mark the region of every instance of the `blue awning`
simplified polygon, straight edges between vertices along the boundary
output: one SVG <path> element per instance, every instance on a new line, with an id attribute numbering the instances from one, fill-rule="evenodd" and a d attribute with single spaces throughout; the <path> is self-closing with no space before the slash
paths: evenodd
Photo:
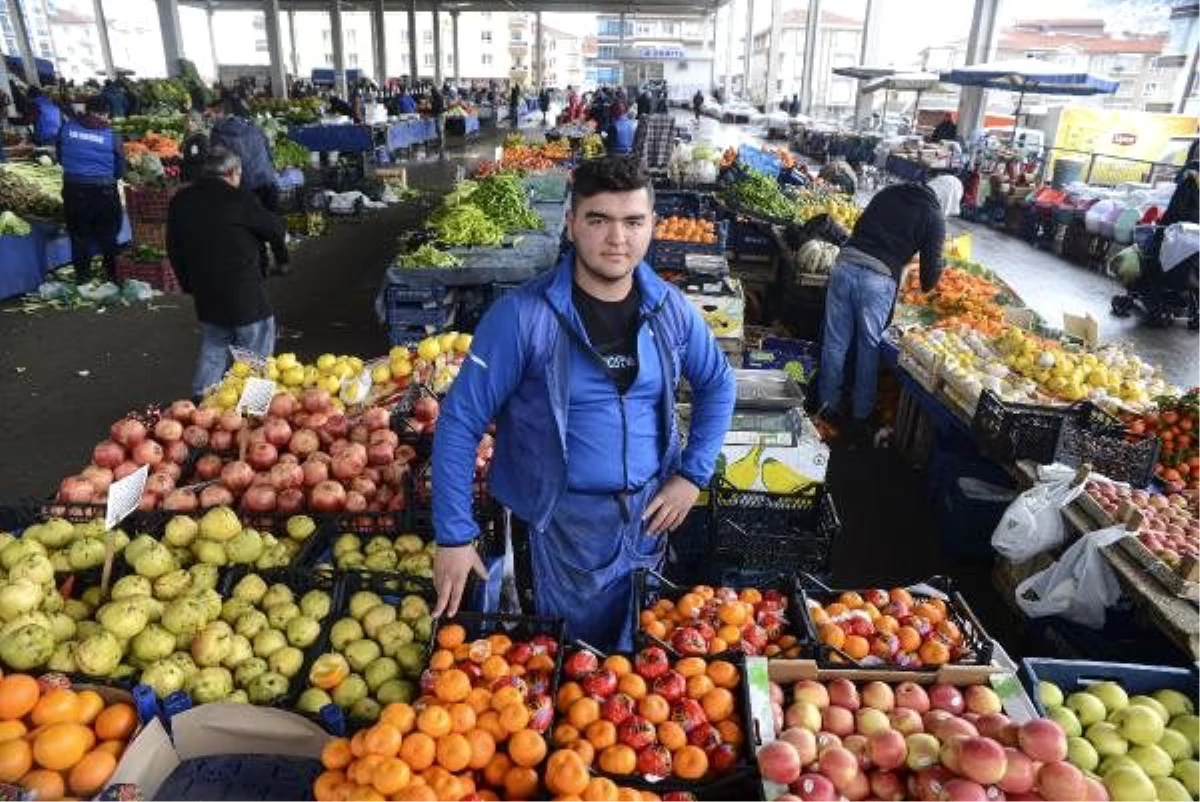
<path id="1" fill-rule="evenodd" d="M 56 75 L 54 63 L 46 59 L 35 57 L 34 61 L 37 69 L 39 80 L 43 82 L 51 82 L 56 81 Z M 23 81 L 24 77 L 24 72 L 23 61 L 19 56 L 5 55 L 6 66 L 9 72 L 20 77 Z"/>

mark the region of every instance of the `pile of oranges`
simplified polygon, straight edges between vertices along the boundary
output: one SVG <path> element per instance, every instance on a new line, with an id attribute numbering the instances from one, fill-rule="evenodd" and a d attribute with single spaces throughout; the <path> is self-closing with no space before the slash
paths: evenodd
<path id="1" fill-rule="evenodd" d="M 378 722 L 348 738 L 335 738 L 325 746 L 322 757 L 324 770 L 313 785 L 316 800 L 385 800 L 534 799 L 541 791 L 539 768 L 549 752 L 543 733 L 549 729 L 554 713 L 549 690 L 559 644 L 552 638 L 538 635 L 526 642 L 515 642 L 507 635 L 498 632 L 470 642 L 462 625 L 450 622 L 439 627 L 429 669 L 422 677 L 422 696 L 411 705 L 396 702 L 385 707 Z"/>
<path id="2" fill-rule="evenodd" d="M 942 665 L 957 660 L 964 652 L 962 631 L 950 616 L 945 601 L 939 598 L 915 596 L 903 587 L 889 590 L 873 589 L 861 592 L 845 591 L 832 602 L 824 605 L 810 604 L 809 613 L 817 636 L 821 643 L 838 649 L 851 659 L 911 668 Z M 830 657 L 836 662 L 841 657 L 835 653 Z"/>
<path id="3" fill-rule="evenodd" d="M 670 646 L 679 655 L 716 655 L 731 648 L 750 655 L 763 655 L 768 657 L 799 658 L 801 649 L 798 638 L 792 634 L 786 617 L 788 598 L 777 590 L 741 589 L 697 585 L 673 600 L 663 597 L 640 612 L 639 625 L 642 632 Z"/>
<path id="4" fill-rule="evenodd" d="M 137 712 L 132 705 L 123 702 L 109 703 L 96 691 L 88 689 L 76 691 L 62 684 L 42 683 L 26 674 L 11 674 L 0 678 L 0 783 L 18 784 L 38 799 L 90 798 L 105 788 L 138 724 Z"/>
<path id="5" fill-rule="evenodd" d="M 654 239 L 668 241 L 674 241 L 707 244 L 717 244 L 718 238 L 715 223 L 708 219 L 673 216 L 668 216 L 660 219 L 655 226 Z"/>

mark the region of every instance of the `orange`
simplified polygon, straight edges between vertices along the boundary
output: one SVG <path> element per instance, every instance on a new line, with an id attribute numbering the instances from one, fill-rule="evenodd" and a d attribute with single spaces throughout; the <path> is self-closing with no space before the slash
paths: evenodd
<path id="1" fill-rule="evenodd" d="M 486 688 L 473 688 L 465 700 L 465 704 L 469 705 L 476 714 L 483 713 L 491 708 L 491 691 Z"/>
<path id="2" fill-rule="evenodd" d="M 717 616 L 720 622 L 724 624 L 740 627 L 749 620 L 750 608 L 742 602 L 728 602 L 717 609 Z"/>
<path id="3" fill-rule="evenodd" d="M 522 730 L 513 734 L 508 743 L 507 750 L 512 761 L 519 766 L 531 767 L 539 765 L 545 757 L 547 752 L 547 746 L 542 735 L 532 730 Z"/>
<path id="4" fill-rule="evenodd" d="M 665 640 L 668 633 L 667 625 L 661 620 L 656 619 L 647 623 L 643 627 L 644 631 L 650 636 L 659 640 Z"/>
<path id="5" fill-rule="evenodd" d="M 935 625 L 941 622 L 944 618 L 944 614 L 942 610 L 929 602 L 923 602 L 914 608 L 913 614 L 924 618 Z"/>
<path id="6" fill-rule="evenodd" d="M 676 776 L 683 779 L 696 780 L 703 778 L 708 770 L 708 759 L 706 753 L 698 747 L 687 745 L 673 753 L 673 771 Z"/>
<path id="7" fill-rule="evenodd" d="M 736 688 L 740 681 L 740 675 L 736 666 L 728 661 L 722 660 L 715 660 L 708 664 L 707 673 L 717 687 L 726 688 Z"/>
<path id="8" fill-rule="evenodd" d="M 509 664 L 504 658 L 496 654 L 492 654 L 484 660 L 480 667 L 483 677 L 491 682 L 510 673 Z"/>
<path id="9" fill-rule="evenodd" d="M 470 679 L 466 673 L 458 669 L 452 669 L 439 673 L 435 680 L 434 687 L 435 695 L 443 702 L 461 702 L 466 699 L 472 688 Z"/>
<path id="10" fill-rule="evenodd" d="M 700 701 L 705 714 L 710 723 L 716 723 L 732 717 L 734 710 L 734 696 L 728 689 L 720 688 L 714 688 L 702 697 Z"/>
<path id="11" fill-rule="evenodd" d="M 58 723 L 47 726 L 38 733 L 33 742 L 33 759 L 41 767 L 56 770 L 65 770 L 75 765 L 95 744 L 95 736 L 89 727 L 75 723 Z M 0 744 L 1 749 L 9 744 Z"/>
<path id="12" fill-rule="evenodd" d="M 321 759 L 322 764 L 326 770 L 340 770 L 348 766 L 353 758 L 348 739 L 341 737 L 329 739 L 322 750 Z"/>
<path id="13" fill-rule="evenodd" d="M 685 678 L 704 675 L 707 667 L 706 663 L 701 657 L 685 657 L 677 661 L 673 669 Z"/>
<path id="14" fill-rule="evenodd" d="M 870 645 L 866 638 L 856 635 L 849 635 L 845 639 L 842 649 L 849 657 L 856 660 L 866 657 L 870 652 Z"/>
<path id="15" fill-rule="evenodd" d="M 456 732 L 441 737 L 437 740 L 436 753 L 438 764 L 451 772 L 459 772 L 467 768 L 472 758 L 472 747 L 465 735 Z"/>
<path id="16" fill-rule="evenodd" d="M 75 796 L 90 796 L 97 793 L 108 783 L 108 779 L 116 769 L 116 758 L 106 752 L 102 752 L 98 749 L 85 755 L 76 765 L 71 767 L 71 773 L 67 775 L 67 787 Z"/>
<path id="17" fill-rule="evenodd" d="M 831 619 L 835 619 L 847 613 L 849 609 L 846 605 L 840 602 L 836 602 L 831 604 L 827 605 L 825 609 Z"/>
<path id="18" fill-rule="evenodd" d="M 442 671 L 452 669 L 455 662 L 453 653 L 445 649 L 438 649 L 430 656 L 429 665 L 430 670 L 435 671 Z"/>
<path id="19" fill-rule="evenodd" d="M 609 655 L 603 662 L 603 667 L 613 671 L 619 677 L 623 676 L 632 672 L 633 668 L 632 664 L 628 657 L 621 655 Z"/>
<path id="20" fill-rule="evenodd" d="M 899 628 L 899 623 L 892 615 L 881 615 L 874 623 L 875 628 L 878 633 L 885 634 L 895 634 Z"/>
<path id="21" fill-rule="evenodd" d="M 388 722 L 379 722 L 366 730 L 363 745 L 368 754 L 390 757 L 395 756 L 400 748 L 403 736 L 398 727 Z"/>
<path id="22" fill-rule="evenodd" d="M 499 713 L 494 710 L 488 710 L 481 714 L 477 718 L 477 728 L 481 729 L 489 733 L 496 742 L 506 739 L 508 735 L 508 731 L 504 728 L 500 722 Z"/>
<path id="23" fill-rule="evenodd" d="M 357 759 L 363 757 L 367 754 L 365 744 L 366 730 L 360 730 L 351 737 L 350 742 L 350 750 L 353 757 Z"/>
<path id="24" fill-rule="evenodd" d="M 581 738 L 569 746 L 571 750 L 577 752 L 587 765 L 591 766 L 595 761 L 596 754 L 595 749 L 587 739 Z"/>
<path id="25" fill-rule="evenodd" d="M 524 704 L 524 697 L 520 689 L 510 685 L 506 685 L 493 692 L 491 700 L 491 704 L 492 708 L 498 711 L 509 705 L 516 703 Z"/>
<path id="26" fill-rule="evenodd" d="M 572 725 L 564 722 L 557 725 L 553 728 L 552 735 L 552 739 L 554 743 L 560 746 L 568 746 L 573 743 L 581 737 L 580 732 Z"/>
<path id="27" fill-rule="evenodd" d="M 564 749 L 554 752 L 547 762 L 544 774 L 546 788 L 551 794 L 577 796 L 587 788 L 590 778 L 587 766 L 579 755 L 573 751 Z"/>
<path id="28" fill-rule="evenodd" d="M 853 609 L 858 608 L 863 606 L 864 602 L 860 594 L 853 591 L 845 591 L 838 597 L 838 601 L 846 607 Z"/>
<path id="29" fill-rule="evenodd" d="M 22 737 L 27 733 L 27 729 L 23 722 L 19 720 L 5 720 L 0 722 L 0 742 Z"/>
<path id="30" fill-rule="evenodd" d="M 85 690 L 77 693 L 77 707 L 78 723 L 91 724 L 106 706 L 104 699 L 97 692 L 90 690 Z"/>
<path id="31" fill-rule="evenodd" d="M 452 649 L 464 643 L 466 638 L 465 628 L 458 624 L 451 623 L 449 624 L 443 624 L 438 630 L 436 638 L 437 644 L 441 649 Z"/>
<path id="32" fill-rule="evenodd" d="M 532 767 L 515 766 L 509 770 L 505 776 L 503 785 L 507 800 L 532 800 L 538 792 L 539 781 L 537 773 Z"/>
<path id="33" fill-rule="evenodd" d="M 386 758 L 382 755 L 368 754 L 350 765 L 346 771 L 348 782 L 357 785 L 368 785 L 372 782 L 376 768 L 383 763 Z"/>
<path id="34" fill-rule="evenodd" d="M 632 748 L 624 744 L 615 744 L 600 751 L 598 757 L 598 764 L 601 770 L 607 773 L 617 775 L 629 775 L 636 771 L 637 756 Z"/>
<path id="35" fill-rule="evenodd" d="M 962 635 L 961 631 L 955 622 L 948 619 L 944 619 L 936 625 L 936 631 L 954 643 L 961 643 L 962 639 Z"/>
<path id="36" fill-rule="evenodd" d="M 556 709 L 561 712 L 565 712 L 570 706 L 572 702 L 584 696 L 584 692 L 579 684 L 573 681 L 568 681 L 561 685 L 556 696 Z"/>
<path id="37" fill-rule="evenodd" d="M 439 798 L 435 790 L 423 781 L 418 782 L 414 780 L 409 785 L 392 795 L 390 798 L 402 802 L 436 802 Z"/>
<path id="38" fill-rule="evenodd" d="M 530 713 L 525 704 L 520 702 L 515 702 L 506 706 L 499 711 L 499 724 L 509 733 L 515 733 L 525 729 L 529 725 Z"/>
<path id="39" fill-rule="evenodd" d="M 921 644 L 921 636 L 917 630 L 908 626 L 900 626 L 895 633 L 899 641 L 901 650 L 909 652 L 917 650 Z"/>
<path id="40" fill-rule="evenodd" d="M 739 628 L 733 625 L 723 625 L 717 629 L 717 637 L 728 643 L 736 643 L 740 641 L 741 634 Z"/>
<path id="41" fill-rule="evenodd" d="M 403 735 L 411 732 L 415 725 L 416 719 L 416 713 L 410 705 L 403 703 L 389 703 L 381 713 L 380 720 L 395 725 Z"/>
<path id="42" fill-rule="evenodd" d="M 0 782 L 6 782 L 15 783 L 33 767 L 33 753 L 29 744 L 24 740 L 18 739 L 8 741 L 0 744 Z M 55 766 L 56 769 L 66 768 L 69 766 Z"/>
<path id="43" fill-rule="evenodd" d="M 940 641 L 931 639 L 922 644 L 918 651 L 918 655 L 924 664 L 932 666 L 942 665 L 949 661 L 950 655 L 948 647 Z"/>
<path id="44" fill-rule="evenodd" d="M 28 791 L 32 792 L 35 798 L 39 800 L 56 800 L 63 799 L 66 794 L 66 787 L 64 779 L 61 773 L 45 769 L 33 769 L 27 773 L 19 780 L 19 784 Z"/>
<path id="45" fill-rule="evenodd" d="M 657 724 L 667 720 L 670 715 L 670 705 L 665 698 L 658 694 L 652 693 L 639 701 L 638 708 L 639 714 L 653 724 Z"/>
<path id="46" fill-rule="evenodd" d="M 618 742 L 616 726 L 610 721 L 601 719 L 589 724 L 585 732 L 585 736 L 595 749 L 602 750 Z"/>
<path id="47" fill-rule="evenodd" d="M 120 739 L 125 740 L 129 739 L 136 729 L 138 721 L 136 711 L 131 705 L 124 703 L 117 703 L 107 707 L 96 716 L 93 725 L 97 736 L 102 740 Z"/>
<path id="48" fill-rule="evenodd" d="M 887 592 L 891 601 L 905 604 L 911 607 L 913 603 L 913 598 L 909 592 L 903 588 L 893 588 Z"/>
<path id="49" fill-rule="evenodd" d="M 394 794 L 409 785 L 411 781 L 411 770 L 405 762 L 395 757 L 386 757 L 376 767 L 372 775 L 371 784 L 377 792 L 386 796 Z"/>
<path id="50" fill-rule="evenodd" d="M 700 699 L 716 687 L 712 679 L 705 674 L 699 674 L 688 678 L 686 684 L 686 694 L 689 698 L 696 699 Z"/>
<path id="51" fill-rule="evenodd" d="M 600 715 L 600 705 L 596 700 L 588 697 L 583 697 L 572 702 L 568 709 L 568 721 L 579 730 L 583 730 L 592 722 L 598 719 Z"/>
<path id="52" fill-rule="evenodd" d="M 404 737 L 399 752 L 399 757 L 414 771 L 421 771 L 432 765 L 436 757 L 436 744 L 435 739 L 423 732 L 413 732 Z"/>
<path id="53" fill-rule="evenodd" d="M 110 740 L 99 743 L 96 749 L 107 752 L 119 760 L 122 756 L 127 746 L 126 742 L 118 740 Z"/>
<path id="54" fill-rule="evenodd" d="M 464 733 L 475 727 L 477 718 L 475 710 L 467 703 L 459 702 L 450 706 L 449 710 L 452 732 L 457 733 Z"/>
<path id="55" fill-rule="evenodd" d="M 698 618 L 704 603 L 704 599 L 699 594 L 689 592 L 681 596 L 676 603 L 676 609 L 681 617 L 685 619 L 694 619 Z"/>
<path id="56" fill-rule="evenodd" d="M 819 626 L 831 622 L 828 614 L 823 607 L 817 606 L 810 608 L 809 613 L 813 624 Z"/>
<path id="57" fill-rule="evenodd" d="M 741 745 L 745 739 L 742 730 L 735 720 L 731 719 L 727 719 L 717 723 L 716 727 L 723 743 L 728 743 L 736 747 Z"/>
<path id="58" fill-rule="evenodd" d="M 505 634 L 501 632 L 496 632 L 488 635 L 486 638 L 491 647 L 491 654 L 505 656 L 511 648 L 512 642 L 510 638 Z"/>
<path id="59" fill-rule="evenodd" d="M 657 736 L 658 742 L 672 752 L 687 744 L 687 735 L 681 725 L 673 721 L 666 721 L 658 725 L 657 730 Z"/>
<path id="60" fill-rule="evenodd" d="M 582 800 L 589 802 L 614 802 L 618 799 L 619 791 L 616 785 L 613 781 L 606 778 L 597 777 L 591 779 L 581 796 Z"/>
<path id="61" fill-rule="evenodd" d="M 527 672 L 534 671 L 553 672 L 556 666 L 554 658 L 547 654 L 538 654 L 530 657 L 528 661 L 523 665 Z"/>
<path id="62" fill-rule="evenodd" d="M 618 787 L 618 799 L 622 802 L 639 802 L 643 799 L 642 795 L 638 790 L 621 786 L 623 787 Z"/>
<path id="63" fill-rule="evenodd" d="M 434 704 L 427 707 L 417 715 L 417 727 L 419 731 L 436 739 L 451 732 L 452 726 L 451 718 L 447 708 Z"/>
<path id="64" fill-rule="evenodd" d="M 313 788 L 314 798 L 319 802 L 332 802 L 346 798 L 343 789 L 347 782 L 344 772 L 337 770 L 326 770 L 315 779 Z"/>
<path id="65" fill-rule="evenodd" d="M 512 767 L 512 763 L 507 754 L 497 751 L 491 759 L 483 769 L 483 776 L 486 783 L 493 788 L 502 788 L 504 784 L 504 780 L 508 772 Z"/>
<path id="66" fill-rule="evenodd" d="M 819 638 L 823 644 L 836 648 L 840 648 L 844 645 L 846 638 L 845 632 L 838 625 L 831 623 L 827 623 L 820 626 L 818 633 Z"/>
<path id="67" fill-rule="evenodd" d="M 356 802 L 387 802 L 387 797 L 379 793 L 371 786 L 363 784 L 359 784 L 351 788 L 347 795 L 348 799 L 356 800 Z"/>
<path id="68" fill-rule="evenodd" d="M 78 713 L 77 694 L 73 691 L 63 688 L 53 688 L 42 695 L 30 714 L 31 723 L 36 726 L 78 721 Z"/>
<path id="69" fill-rule="evenodd" d="M 625 693 L 636 701 L 645 697 L 648 692 L 648 688 L 645 679 L 638 674 L 634 673 L 629 673 L 620 677 L 618 684 L 618 691 Z"/>
<path id="70" fill-rule="evenodd" d="M 484 730 L 477 728 L 464 733 L 471 750 L 471 756 L 468 768 L 479 770 L 486 767 L 496 752 L 496 743 L 491 734 Z"/>
<path id="71" fill-rule="evenodd" d="M 32 711 L 40 699 L 40 691 L 37 681 L 32 677 L 22 674 L 13 674 L 0 678 L 0 720 L 14 720 L 21 719 Z"/>
<path id="72" fill-rule="evenodd" d="M 718 654 L 729 649 L 729 643 L 719 636 L 711 639 L 708 645 L 707 654 Z"/>

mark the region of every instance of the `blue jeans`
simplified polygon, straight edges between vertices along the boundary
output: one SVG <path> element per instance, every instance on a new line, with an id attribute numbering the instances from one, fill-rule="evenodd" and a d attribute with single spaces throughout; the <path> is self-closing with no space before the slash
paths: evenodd
<path id="1" fill-rule="evenodd" d="M 192 392 L 194 396 L 202 395 L 206 389 L 220 382 L 230 364 L 229 346 L 235 346 L 249 350 L 265 358 L 272 355 L 275 339 L 275 321 L 273 316 L 260 321 L 236 327 L 226 327 L 200 322 L 201 338 L 199 358 L 192 382 Z"/>
<path id="2" fill-rule="evenodd" d="M 896 283 L 892 278 L 866 268 L 843 263 L 834 267 L 828 286 L 823 331 L 822 349 L 818 378 L 818 396 L 822 408 L 836 409 L 840 401 L 846 358 L 852 344 L 856 346 L 852 404 L 852 415 L 857 420 L 865 420 L 870 416 L 875 404 L 880 341 L 896 296 Z"/>

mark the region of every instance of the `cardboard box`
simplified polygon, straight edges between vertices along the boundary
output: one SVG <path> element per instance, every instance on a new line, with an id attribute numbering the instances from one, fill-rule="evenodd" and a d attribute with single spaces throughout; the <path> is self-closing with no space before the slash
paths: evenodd
<path id="1" fill-rule="evenodd" d="M 741 283 L 738 279 L 727 277 L 690 277 L 681 289 L 688 300 L 697 307 L 718 339 L 730 338 L 740 341 L 744 338 L 745 313 L 745 300 Z"/>
<path id="2" fill-rule="evenodd" d="M 331 736 L 315 724 L 300 716 L 283 710 L 242 704 L 218 703 L 199 706 L 173 717 L 171 736 L 157 718 L 149 723 L 127 749 L 109 784 L 132 783 L 140 787 L 144 799 L 156 799 L 165 782 L 182 762 L 198 758 L 229 755 L 276 755 L 319 759 L 322 749 Z"/>
<path id="3" fill-rule="evenodd" d="M 829 448 L 820 438 L 814 425 L 800 410 L 793 409 L 785 411 L 753 411 L 735 410 L 730 426 L 721 449 L 721 455 L 726 466 L 751 456 L 751 452 L 758 448 L 757 461 L 759 468 L 755 480 L 747 490 L 774 492 L 784 492 L 785 488 L 766 486 L 761 469 L 767 460 L 774 460 L 798 475 L 800 482 L 824 484 L 829 457 Z"/>

